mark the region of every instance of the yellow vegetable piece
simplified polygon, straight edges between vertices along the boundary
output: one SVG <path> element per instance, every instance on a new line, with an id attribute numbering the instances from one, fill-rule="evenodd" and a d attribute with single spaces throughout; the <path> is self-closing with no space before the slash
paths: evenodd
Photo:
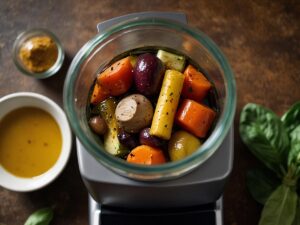
<path id="1" fill-rule="evenodd" d="M 150 130 L 150 134 L 161 138 L 166 140 L 170 140 L 174 119 L 179 100 L 181 92 L 183 86 L 184 76 L 183 74 L 177 71 L 173 70 L 166 70 L 161 90 L 156 107 Z"/>
<path id="2" fill-rule="evenodd" d="M 168 147 L 168 151 L 171 161 L 175 161 L 183 159 L 197 150 L 201 145 L 201 143 L 199 139 L 193 135 L 185 131 L 177 131 L 177 132 L 173 134 L 169 142 Z"/>

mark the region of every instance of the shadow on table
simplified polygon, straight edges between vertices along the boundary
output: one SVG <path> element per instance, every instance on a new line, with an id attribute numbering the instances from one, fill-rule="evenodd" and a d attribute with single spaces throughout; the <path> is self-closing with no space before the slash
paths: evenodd
<path id="1" fill-rule="evenodd" d="M 39 80 L 41 84 L 45 86 L 46 88 L 56 92 L 57 93 L 62 94 L 63 92 L 63 87 L 67 72 L 72 61 L 72 57 L 66 53 L 65 54 L 65 58 L 62 66 L 58 72 L 54 75 L 48 78 Z"/>

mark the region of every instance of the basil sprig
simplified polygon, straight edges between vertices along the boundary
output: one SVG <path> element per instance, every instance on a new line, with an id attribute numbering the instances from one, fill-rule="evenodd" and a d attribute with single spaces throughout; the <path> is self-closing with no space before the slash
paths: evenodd
<path id="1" fill-rule="evenodd" d="M 254 198 L 257 201 L 262 204 L 266 204 L 265 203 L 271 194 L 276 188 L 278 186 L 281 184 L 280 179 L 272 172 L 263 168 L 256 168 L 249 171 L 248 170 L 247 177 L 247 186 L 251 194 Z"/>
<path id="2" fill-rule="evenodd" d="M 36 211 L 32 214 L 29 216 L 24 225 L 49 225 L 53 217 L 53 209 L 51 208 L 43 208 L 41 209 Z"/>
<path id="3" fill-rule="evenodd" d="M 247 173 L 247 186 L 250 193 L 256 201 L 264 205 L 260 220 L 258 225 L 300 225 L 300 201 L 297 192 L 297 186 L 299 191 L 300 184 L 297 184 L 300 176 L 300 102 L 294 105 L 280 118 L 272 111 L 260 105 L 250 103 L 243 108 L 240 118 L 240 136 L 251 152 L 261 161 L 264 166 L 263 168 L 257 168 L 252 170 Z"/>

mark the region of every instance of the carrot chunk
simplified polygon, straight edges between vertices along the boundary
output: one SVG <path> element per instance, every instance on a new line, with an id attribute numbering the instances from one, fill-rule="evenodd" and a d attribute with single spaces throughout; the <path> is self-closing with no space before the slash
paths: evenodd
<path id="1" fill-rule="evenodd" d="M 129 154 L 127 158 L 127 162 L 141 164 L 149 165 L 160 164 L 165 163 L 166 161 L 165 157 L 162 150 L 158 148 L 155 148 L 150 146 L 144 145 L 140 145 L 132 150 Z"/>
<path id="2" fill-rule="evenodd" d="M 185 99 L 180 106 L 177 112 L 176 117 L 176 123 L 182 127 L 184 129 L 198 137 L 203 138 L 207 135 L 207 133 L 211 126 L 216 116 L 216 114 L 212 109 L 208 108 L 208 107 L 189 99 Z"/>
<path id="3" fill-rule="evenodd" d="M 90 103 L 94 105 L 96 105 L 104 100 L 109 97 L 109 93 L 96 82 L 94 86 L 93 93 L 92 92 Z"/>
<path id="4" fill-rule="evenodd" d="M 117 96 L 123 94 L 128 91 L 132 84 L 133 80 L 133 70 L 130 58 L 130 56 L 127 57 L 122 59 L 116 62 L 105 70 L 105 71 L 98 75 L 97 80 L 99 84 L 107 90 L 109 94 L 113 96 Z"/>
<path id="5" fill-rule="evenodd" d="M 192 65 L 188 65 L 184 72 L 184 77 L 185 75 L 184 82 L 182 91 L 182 95 L 186 98 L 194 100 L 198 102 L 200 102 L 204 99 L 208 92 L 211 88 L 211 84 L 201 72 L 195 69 Z"/>

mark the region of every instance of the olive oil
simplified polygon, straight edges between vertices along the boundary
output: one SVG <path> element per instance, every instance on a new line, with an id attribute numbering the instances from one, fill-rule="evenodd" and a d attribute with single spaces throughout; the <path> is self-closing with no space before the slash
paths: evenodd
<path id="1" fill-rule="evenodd" d="M 47 112 L 38 108 L 32 107 L 23 107 L 9 112 L 0 122 L 0 165 L 9 172 L 16 176 L 29 178 L 43 174 L 53 166 L 58 159 L 62 148 L 62 137 L 60 129 L 54 118 Z"/>

